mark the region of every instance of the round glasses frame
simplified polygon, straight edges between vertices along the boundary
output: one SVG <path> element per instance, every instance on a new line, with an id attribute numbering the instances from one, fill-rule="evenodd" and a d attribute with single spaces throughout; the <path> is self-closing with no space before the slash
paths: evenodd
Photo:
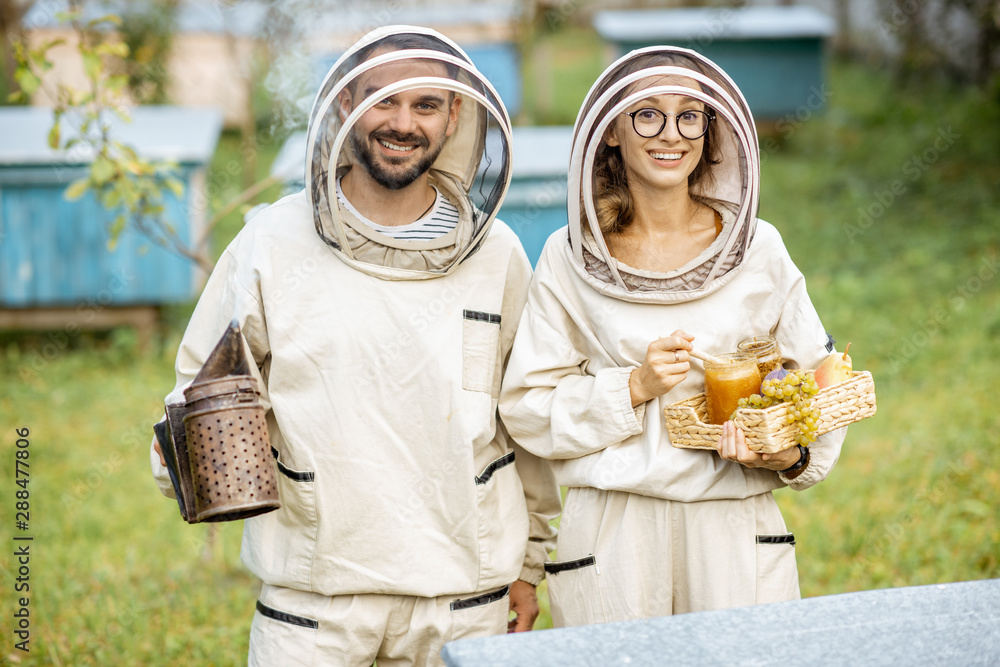
<path id="1" fill-rule="evenodd" d="M 659 135 L 666 126 L 667 116 L 674 116 L 676 129 L 680 135 L 689 140 L 694 140 L 700 138 L 706 134 L 709 128 L 710 122 L 715 120 L 716 116 L 712 111 L 689 110 L 678 112 L 664 112 L 654 108 L 644 108 L 631 112 L 624 112 L 624 115 L 631 117 L 633 129 L 640 137 L 651 138 Z M 636 114 L 651 113 L 660 116 L 660 123 L 655 131 L 641 132 L 636 123 Z M 687 117 L 688 126 L 682 127 L 682 117 Z M 694 127 L 701 123 L 700 129 Z"/>

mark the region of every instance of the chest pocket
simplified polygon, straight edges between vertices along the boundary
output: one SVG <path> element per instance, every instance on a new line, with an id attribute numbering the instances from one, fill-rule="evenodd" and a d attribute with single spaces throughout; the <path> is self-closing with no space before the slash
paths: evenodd
<path id="1" fill-rule="evenodd" d="M 500 314 L 465 309 L 463 313 L 463 386 L 464 390 L 486 392 L 495 398 L 499 396 L 500 382 L 500 334 L 501 318 Z"/>

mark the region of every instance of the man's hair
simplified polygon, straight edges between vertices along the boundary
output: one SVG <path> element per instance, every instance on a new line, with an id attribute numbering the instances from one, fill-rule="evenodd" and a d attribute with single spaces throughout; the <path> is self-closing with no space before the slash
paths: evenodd
<path id="1" fill-rule="evenodd" d="M 344 72 L 350 71 L 369 59 L 378 51 L 385 51 L 389 52 L 409 50 L 432 50 L 448 54 L 465 61 L 469 62 L 467 57 L 443 41 L 432 36 L 414 33 L 404 33 L 390 35 L 369 44 L 362 48 L 345 63 Z M 455 64 L 447 62 L 440 62 L 446 69 L 448 78 L 458 78 L 460 68 Z M 348 83 L 348 88 L 353 94 L 355 90 L 356 79 Z"/>

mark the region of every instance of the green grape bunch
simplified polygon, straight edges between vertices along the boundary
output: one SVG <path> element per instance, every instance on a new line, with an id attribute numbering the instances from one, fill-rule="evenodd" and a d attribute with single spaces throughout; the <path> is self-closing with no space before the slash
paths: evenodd
<path id="1" fill-rule="evenodd" d="M 812 399 L 819 391 L 813 372 L 803 369 L 794 369 L 782 378 L 765 380 L 761 386 L 761 392 L 739 400 L 737 410 L 741 408 L 764 409 L 783 403 L 789 404 L 785 420 L 786 424 L 798 423 L 798 432 L 795 437 L 796 444 L 807 446 L 816 440 L 820 421 L 820 409 L 812 404 Z"/>

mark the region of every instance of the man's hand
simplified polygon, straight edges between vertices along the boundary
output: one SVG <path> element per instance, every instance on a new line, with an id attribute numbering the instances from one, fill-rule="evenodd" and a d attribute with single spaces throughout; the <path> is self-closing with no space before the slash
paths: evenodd
<path id="1" fill-rule="evenodd" d="M 159 456 L 160 462 L 163 467 L 166 467 L 167 465 L 165 458 L 163 454 L 158 440 L 154 439 L 153 446 L 154 446 L 154 450 Z"/>
<path id="2" fill-rule="evenodd" d="M 540 613 L 537 601 L 536 587 L 524 581 L 517 580 L 511 584 L 509 594 L 509 609 L 516 614 L 515 618 L 508 622 L 508 633 L 528 631 L 532 630 L 535 621 Z"/>

